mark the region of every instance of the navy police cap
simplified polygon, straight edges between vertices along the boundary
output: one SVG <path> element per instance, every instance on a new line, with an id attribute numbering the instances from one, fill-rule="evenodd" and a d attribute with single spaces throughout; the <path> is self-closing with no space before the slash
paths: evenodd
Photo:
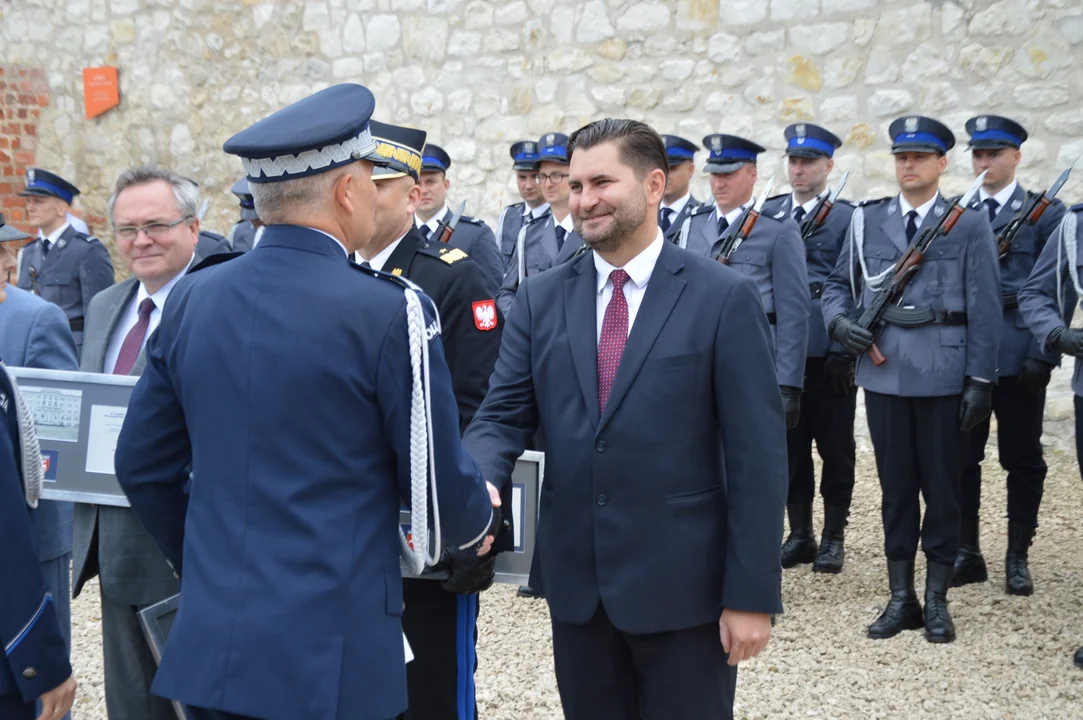
<path id="1" fill-rule="evenodd" d="M 966 129 L 970 137 L 968 148 L 975 149 L 987 149 L 1018 148 L 1028 139 L 1028 133 L 1020 124 L 1008 118 L 991 115 L 983 115 L 972 118 L 966 122 Z"/>
<path id="2" fill-rule="evenodd" d="M 784 131 L 784 136 L 787 141 L 786 155 L 811 158 L 832 157 L 835 150 L 842 146 L 842 141 L 834 134 L 822 127 L 808 123 L 799 123 L 788 126 Z"/>
<path id="3" fill-rule="evenodd" d="M 701 148 L 690 141 L 679 136 L 666 134 L 662 136 L 664 142 L 669 165 L 673 166 L 685 162 L 689 162 L 693 161 L 695 153 Z"/>
<path id="4" fill-rule="evenodd" d="M 513 160 L 513 169 L 520 170 L 532 170 L 536 169 L 539 157 L 538 152 L 538 144 L 533 141 L 525 140 L 513 143 L 510 149 L 510 154 Z"/>
<path id="5" fill-rule="evenodd" d="M 567 149 L 569 136 L 556 132 L 543 135 L 538 142 L 538 147 L 539 162 L 544 161 L 568 164 L 569 161 Z"/>
<path id="6" fill-rule="evenodd" d="M 889 125 L 889 134 L 892 140 L 892 153 L 917 152 L 946 154 L 955 144 L 955 136 L 943 123 L 928 117 L 912 115 L 896 119 Z"/>
<path id="7" fill-rule="evenodd" d="M 432 144 L 426 144 L 423 149 L 422 154 L 422 164 L 421 171 L 426 172 L 430 171 L 437 172 L 446 172 L 449 168 L 451 164 L 450 156 L 439 146 Z"/>
<path id="8" fill-rule="evenodd" d="M 423 152 L 427 135 L 426 131 L 373 121 L 369 124 L 373 135 L 377 143 L 377 156 L 387 164 L 373 172 L 373 180 L 385 180 L 408 176 L 417 181 L 423 168 Z"/>
<path id="9" fill-rule="evenodd" d="M 241 209 L 241 216 L 242 220 L 259 220 L 258 215 L 255 210 L 254 201 L 247 178 L 241 177 L 231 188 L 231 192 L 238 198 Z"/>
<path id="10" fill-rule="evenodd" d="M 68 181 L 53 173 L 37 168 L 28 168 L 25 175 L 26 183 L 25 189 L 18 194 L 22 196 L 48 196 L 60 198 L 70 205 L 75 196 L 80 194 L 80 190 Z"/>
<path id="11" fill-rule="evenodd" d="M 376 103 L 371 92 L 362 85 L 346 83 L 329 87 L 277 111 L 227 140 L 222 149 L 227 153 L 241 157 L 248 180 L 257 183 L 287 181 L 326 172 L 359 160 L 374 160 L 375 145 L 368 127 Z"/>
<path id="12" fill-rule="evenodd" d="M 704 169 L 708 174 L 734 172 L 747 163 L 755 163 L 758 154 L 765 152 L 765 148 L 753 142 L 738 136 L 722 134 L 711 134 L 702 139 L 709 152 L 709 157 Z"/>
<path id="13" fill-rule="evenodd" d="M 6 223 L 3 214 L 0 214 L 0 243 L 25 240 L 31 236 Z"/>

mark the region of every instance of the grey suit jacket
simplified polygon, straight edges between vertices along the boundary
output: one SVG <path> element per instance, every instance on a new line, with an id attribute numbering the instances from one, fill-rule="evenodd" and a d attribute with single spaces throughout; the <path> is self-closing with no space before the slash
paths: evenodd
<path id="1" fill-rule="evenodd" d="M 0 360 L 10 366 L 72 371 L 79 369 L 75 341 L 64 313 L 59 307 L 31 293 L 9 285 L 6 290 L 7 298 L 0 306 Z M 35 513 L 38 536 L 40 559 L 44 562 L 58 558 L 72 551 L 72 537 L 73 509 L 71 503 L 41 500 Z"/>
<path id="2" fill-rule="evenodd" d="M 142 605 L 154 603 L 179 592 L 179 581 L 150 536 L 128 508 L 80 504 L 75 507 L 73 543 L 73 597 L 77 597 L 86 581 L 99 574 L 102 594 L 115 602 Z M 132 277 L 97 294 L 87 309 L 81 368 L 84 372 L 105 373 L 105 355 L 118 322 L 137 291 L 139 282 Z M 141 352 L 132 370 L 131 375 L 140 375 L 145 367 L 145 355 Z"/>

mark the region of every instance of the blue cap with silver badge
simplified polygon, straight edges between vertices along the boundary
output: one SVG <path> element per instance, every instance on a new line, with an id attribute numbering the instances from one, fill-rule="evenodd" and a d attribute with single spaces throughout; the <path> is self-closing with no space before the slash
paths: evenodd
<path id="1" fill-rule="evenodd" d="M 25 189 L 20 192 L 19 196 L 48 196 L 60 198 L 70 205 L 75 197 L 80 194 L 80 190 L 75 186 L 58 175 L 38 168 L 28 168 L 25 175 L 26 183 Z"/>
<path id="2" fill-rule="evenodd" d="M 763 146 L 738 136 L 722 134 L 713 134 L 704 137 L 703 142 L 709 152 L 708 161 L 704 168 L 705 172 L 709 174 L 734 172 L 747 163 L 755 163 L 758 155 L 766 150 Z"/>
<path id="3" fill-rule="evenodd" d="M 538 152 L 538 145 L 534 141 L 524 140 L 513 143 L 510 150 L 510 154 L 513 160 L 513 169 L 520 170 L 532 170 L 536 169 L 539 157 Z"/>
<path id="4" fill-rule="evenodd" d="M 968 148 L 973 149 L 986 149 L 1019 148 L 1028 138 L 1028 133 L 1020 124 L 1008 118 L 991 115 L 983 115 L 972 118 L 966 122 L 966 129 L 970 137 Z"/>
<path id="5" fill-rule="evenodd" d="M 225 153 L 241 157 L 248 182 L 261 183 L 293 180 L 329 171 L 359 160 L 379 161 L 374 156 L 376 145 L 367 126 L 375 108 L 375 100 L 371 92 L 362 85 L 346 83 L 329 87 L 281 109 L 227 140 L 223 147 Z"/>
<path id="6" fill-rule="evenodd" d="M 242 177 L 232 186 L 231 191 L 238 199 L 241 210 L 240 215 L 242 220 L 259 220 L 258 215 L 255 209 L 253 196 L 252 196 L 247 178 Z"/>
<path id="7" fill-rule="evenodd" d="M 692 162 L 695 154 L 700 148 L 690 141 L 675 135 L 662 135 L 668 160 L 668 164 L 672 166 L 687 162 Z"/>
<path id="8" fill-rule="evenodd" d="M 424 172 L 446 172 L 449 168 L 451 164 L 451 159 L 447 152 L 439 146 L 432 144 L 426 144 L 422 151 L 422 165 L 421 170 Z"/>
<path id="9" fill-rule="evenodd" d="M 538 162 L 544 161 L 566 164 L 569 162 L 567 147 L 569 137 L 561 133 L 547 133 L 540 138 L 538 142 Z"/>
<path id="10" fill-rule="evenodd" d="M 928 117 L 912 115 L 896 119 L 889 125 L 889 134 L 892 139 L 891 153 L 913 152 L 946 154 L 955 144 L 955 136 L 943 123 Z"/>
<path id="11" fill-rule="evenodd" d="M 822 127 L 808 123 L 798 123 L 788 126 L 784 131 L 784 136 L 787 141 L 786 155 L 811 158 L 833 157 L 834 150 L 842 146 L 842 141 L 834 134 Z"/>

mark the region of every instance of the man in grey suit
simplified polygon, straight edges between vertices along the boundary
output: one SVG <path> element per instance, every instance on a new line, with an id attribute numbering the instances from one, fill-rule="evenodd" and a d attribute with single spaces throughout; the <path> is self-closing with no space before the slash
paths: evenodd
<path id="1" fill-rule="evenodd" d="M 9 366 L 40 368 L 58 370 L 78 370 L 78 362 L 75 341 L 64 312 L 58 306 L 13 285 L 18 264 L 18 250 L 28 235 L 5 223 L 4 217 L 0 214 L 0 357 Z M 52 594 L 61 632 L 70 652 L 70 573 L 72 549 L 72 503 L 39 500 L 35 516 L 40 563 L 48 590 Z"/>
<path id="2" fill-rule="evenodd" d="M 96 295 L 88 308 L 81 369 L 88 372 L 140 375 L 145 365 L 144 344 L 159 324 L 166 298 L 179 278 L 198 260 L 195 251 L 199 233 L 197 213 L 198 194 L 190 182 L 167 169 L 145 166 L 123 172 L 106 207 L 117 239 L 118 254 L 133 277 Z M 176 720 L 171 703 L 150 694 L 156 665 L 140 629 L 136 612 L 179 592 L 179 581 L 148 533 L 128 508 L 78 505 L 74 516 L 75 597 L 89 578 L 100 575 L 106 706 L 110 719 Z"/>

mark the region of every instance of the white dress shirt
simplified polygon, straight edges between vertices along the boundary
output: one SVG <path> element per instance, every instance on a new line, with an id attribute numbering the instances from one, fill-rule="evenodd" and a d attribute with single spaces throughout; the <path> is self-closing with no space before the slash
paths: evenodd
<path id="1" fill-rule="evenodd" d="M 547 212 L 549 211 L 550 207 L 548 203 L 543 203 L 535 208 L 529 208 L 531 207 L 524 202 L 523 214 L 524 220 L 528 217 L 535 220 L 543 216 Z"/>
<path id="2" fill-rule="evenodd" d="M 570 212 L 561 220 L 561 221 L 555 223 L 565 229 L 569 235 L 574 232 L 574 224 Z M 555 215 L 554 220 L 555 222 Z"/>
<path id="3" fill-rule="evenodd" d="M 916 223 L 919 229 L 925 218 L 940 196 L 938 191 L 929 201 L 916 208 L 912 207 L 902 194 L 899 195 L 900 214 L 904 230 L 908 221 L 907 214 L 911 211 L 917 211 Z"/>
<path id="4" fill-rule="evenodd" d="M 1018 183 L 1014 180 L 994 195 L 989 195 L 983 185 L 979 190 L 979 198 L 983 205 L 986 199 L 993 198 L 997 203 L 997 212 L 1004 208 L 1010 201 L 1015 191 Z"/>
<path id="5" fill-rule="evenodd" d="M 809 215 L 826 192 L 826 189 L 823 194 L 817 195 L 812 198 L 807 202 L 803 204 L 799 202 L 795 194 L 791 193 L 791 217 L 793 217 L 798 207 L 804 208 L 806 218 Z"/>
<path id="6" fill-rule="evenodd" d="M 629 278 L 622 287 L 628 307 L 628 330 L 630 334 L 650 278 L 663 248 L 664 236 L 659 228 L 655 240 L 623 267 Z M 611 272 L 618 269 L 595 252 L 593 256 L 597 274 L 597 301 L 596 305 L 597 319 L 597 339 L 599 343 L 606 309 L 613 294 L 613 285 L 610 279 Z"/>
<path id="7" fill-rule="evenodd" d="M 415 220 L 416 226 L 420 229 L 427 228 L 428 230 L 422 232 L 427 236 L 431 236 L 431 233 L 434 232 L 442 219 L 450 209 L 445 201 L 445 205 L 426 222 L 422 222 L 419 217 L 415 215 Z"/>
<path id="8" fill-rule="evenodd" d="M 666 204 L 664 201 L 661 205 L 661 209 L 668 209 L 672 211 L 670 218 L 671 222 L 677 217 L 688 203 L 691 197 L 691 193 L 689 192 L 671 204 Z"/>
<path id="9" fill-rule="evenodd" d="M 128 334 L 138 321 L 139 313 L 138 309 L 143 300 L 149 297 L 153 300 L 155 306 L 150 315 L 148 327 L 140 349 L 141 353 L 152 332 L 160 325 L 162 310 L 169 294 L 180 278 L 184 276 L 194 261 L 194 255 L 184 269 L 153 294 L 148 293 L 146 286 L 140 281 L 137 292 L 116 324 L 109 342 L 104 360 L 103 369 L 105 373 L 113 373 L 123 343 Z"/>
<path id="10" fill-rule="evenodd" d="M 55 230 L 46 236 L 39 229 L 38 234 L 39 238 L 45 237 L 47 244 L 47 249 L 52 251 L 52 249 L 58 241 L 60 237 L 70 225 L 67 221 Z"/>
<path id="11" fill-rule="evenodd" d="M 746 209 L 752 202 L 752 198 L 750 200 L 727 213 L 725 215 L 728 224 L 727 231 L 735 223 L 739 220 Z M 716 227 L 721 216 L 721 210 L 717 205 L 713 214 L 713 216 Z"/>
<path id="12" fill-rule="evenodd" d="M 405 233 L 378 253 L 371 259 L 367 261 L 372 268 L 378 271 L 382 271 L 384 266 L 390 257 L 397 248 L 405 236 Z M 359 265 L 367 260 L 359 251 L 354 254 L 354 259 Z"/>

